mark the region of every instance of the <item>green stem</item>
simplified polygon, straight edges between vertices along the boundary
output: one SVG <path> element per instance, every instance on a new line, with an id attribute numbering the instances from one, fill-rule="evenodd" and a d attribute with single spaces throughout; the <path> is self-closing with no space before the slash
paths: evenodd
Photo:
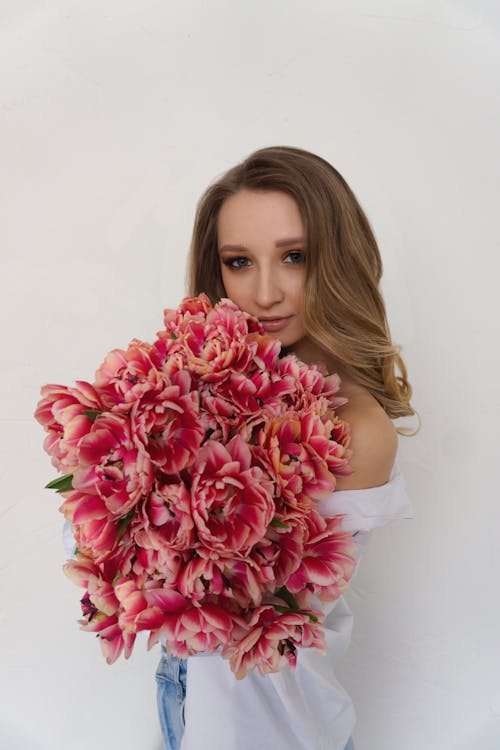
<path id="1" fill-rule="evenodd" d="M 277 596 L 285 601 L 293 611 L 298 611 L 299 609 L 298 603 L 292 593 L 284 586 L 283 586 L 275 592 L 275 596 Z"/>

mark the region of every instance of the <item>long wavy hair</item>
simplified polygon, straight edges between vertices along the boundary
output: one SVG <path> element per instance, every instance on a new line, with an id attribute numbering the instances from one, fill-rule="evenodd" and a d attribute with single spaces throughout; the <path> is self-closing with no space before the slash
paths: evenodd
<path id="1" fill-rule="evenodd" d="M 308 151 L 293 147 L 276 146 L 257 150 L 241 162 L 227 171 L 209 186 L 198 202 L 188 262 L 187 275 L 188 294 L 193 296 L 205 291 L 213 303 L 226 295 L 221 274 L 217 240 L 218 215 L 223 202 L 241 189 L 282 191 L 293 197 L 297 203 L 304 226 L 306 242 L 306 276 L 303 312 L 304 327 L 310 339 L 341 363 L 347 376 L 372 394 L 392 419 L 417 414 L 410 404 L 412 392 L 404 362 L 400 355 L 401 347 L 392 343 L 383 299 L 379 287 L 382 271 L 381 255 L 369 222 L 354 194 L 340 173 L 324 159 Z M 413 434 L 405 428 L 397 428 L 401 434 Z"/>

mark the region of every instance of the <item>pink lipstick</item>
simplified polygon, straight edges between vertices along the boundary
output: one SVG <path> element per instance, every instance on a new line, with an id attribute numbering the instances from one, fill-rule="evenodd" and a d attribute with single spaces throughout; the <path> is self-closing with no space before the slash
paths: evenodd
<path id="1" fill-rule="evenodd" d="M 271 332 L 275 332 L 280 330 L 286 326 L 292 316 L 289 316 L 284 318 L 267 318 L 269 319 L 260 318 L 259 320 L 265 331 Z"/>

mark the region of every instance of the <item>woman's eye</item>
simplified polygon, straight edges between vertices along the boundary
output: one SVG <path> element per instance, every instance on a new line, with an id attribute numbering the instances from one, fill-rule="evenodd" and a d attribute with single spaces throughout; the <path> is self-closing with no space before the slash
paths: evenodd
<path id="1" fill-rule="evenodd" d="M 223 261 L 225 265 L 229 267 L 235 269 L 244 267 L 245 266 L 239 262 L 241 261 L 245 262 L 248 259 L 242 256 L 240 257 L 230 258 L 226 260 Z"/>
<path id="2" fill-rule="evenodd" d="M 287 258 L 291 258 L 291 262 L 294 263 L 300 263 L 304 261 L 305 257 L 304 252 L 300 250 L 294 250 L 296 251 L 292 251 L 287 254 Z"/>

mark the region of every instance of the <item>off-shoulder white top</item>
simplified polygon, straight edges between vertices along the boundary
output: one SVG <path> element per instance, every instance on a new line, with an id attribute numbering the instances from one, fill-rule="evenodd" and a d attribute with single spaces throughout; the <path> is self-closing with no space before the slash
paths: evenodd
<path id="1" fill-rule="evenodd" d="M 352 629 L 352 613 L 343 596 L 334 602 L 318 603 L 326 614 L 325 625 L 328 652 L 325 656 L 310 649 L 299 649 L 295 673 L 288 667 L 277 673 L 261 676 L 256 670 L 241 680 L 236 680 L 226 661 L 216 654 L 189 657 L 187 661 L 187 683 L 185 709 L 185 731 L 181 745 L 182 750 L 343 750 L 352 733 L 356 719 L 355 710 L 351 699 L 336 678 L 335 670 L 348 648 Z M 359 545 L 356 553 L 357 565 L 373 530 L 397 519 L 414 517 L 413 509 L 396 459 L 388 484 L 360 490 L 338 490 L 319 503 L 322 515 L 347 514 L 342 526 L 355 534 Z"/>

